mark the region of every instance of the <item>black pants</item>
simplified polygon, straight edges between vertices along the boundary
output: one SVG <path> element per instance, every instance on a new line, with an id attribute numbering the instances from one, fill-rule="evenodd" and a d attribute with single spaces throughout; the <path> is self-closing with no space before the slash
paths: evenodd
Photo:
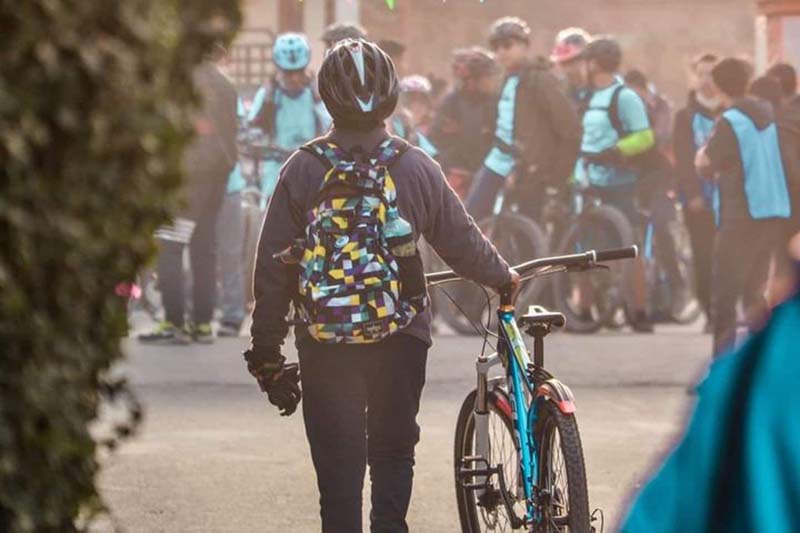
<path id="1" fill-rule="evenodd" d="M 765 288 L 769 275 L 770 265 L 779 244 L 784 236 L 782 223 L 773 219 L 751 221 L 723 226 L 717 234 L 714 246 L 713 269 L 712 314 L 714 329 L 713 356 L 718 357 L 732 348 L 736 340 L 737 320 L 737 304 L 742 300 L 748 327 L 752 330 L 765 320 L 768 308 L 765 296 Z"/>
<path id="2" fill-rule="evenodd" d="M 362 492 L 366 465 L 369 464 L 372 492 L 371 529 L 373 533 L 396 533 L 409 531 L 405 519 L 411 497 L 415 446 L 419 439 L 419 429 L 416 418 L 425 377 L 427 347 L 421 340 L 402 334 L 397 334 L 375 345 L 323 345 L 310 340 L 301 341 L 299 352 L 303 390 L 303 414 L 319 489 L 323 533 L 358 533 L 362 531 Z"/>
<path id="3" fill-rule="evenodd" d="M 685 209 L 685 221 L 690 238 L 695 279 L 695 291 L 700 305 L 707 317 L 710 317 L 711 302 L 712 268 L 712 260 L 716 230 L 714 215 L 711 210 L 694 211 Z"/>
<path id="4" fill-rule="evenodd" d="M 218 180 L 209 180 L 189 184 L 187 208 L 181 216 L 196 222 L 189 246 L 192 281 L 192 318 L 195 324 L 207 323 L 212 320 L 215 303 L 216 283 L 216 223 L 225 192 L 225 177 Z M 184 244 L 168 240 L 161 240 L 157 267 L 159 283 L 166 320 L 179 327 L 183 327 L 185 315 L 185 283 L 183 265 Z"/>

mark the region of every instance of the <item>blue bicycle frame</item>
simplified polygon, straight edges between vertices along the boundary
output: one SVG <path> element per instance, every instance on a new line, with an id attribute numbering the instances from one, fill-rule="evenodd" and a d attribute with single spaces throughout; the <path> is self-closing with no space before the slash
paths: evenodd
<path id="1" fill-rule="evenodd" d="M 524 493 L 526 498 L 526 523 L 538 522 L 541 518 L 534 503 L 534 488 L 538 483 L 538 447 L 532 432 L 538 418 L 538 401 L 531 401 L 529 407 L 526 397 L 526 389 L 530 396 L 534 398 L 534 385 L 527 371 L 530 364 L 530 358 L 512 308 L 511 310 L 498 310 L 500 336 L 504 342 L 499 349 L 501 358 L 506 361 L 507 381 L 512 406 L 513 420 L 515 427 L 515 436 L 521 458 L 520 462 Z"/>

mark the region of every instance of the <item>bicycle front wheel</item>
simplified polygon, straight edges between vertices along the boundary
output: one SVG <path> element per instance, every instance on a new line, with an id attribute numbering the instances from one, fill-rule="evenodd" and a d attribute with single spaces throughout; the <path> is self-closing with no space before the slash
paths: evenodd
<path id="1" fill-rule="evenodd" d="M 476 444 L 475 404 L 476 392 L 472 391 L 465 399 L 462 405 L 457 422 L 454 454 L 455 484 L 461 529 L 465 533 L 494 532 L 509 532 L 514 530 L 512 518 L 504 502 L 507 497 L 513 504 L 512 509 L 518 520 L 525 516 L 526 510 L 524 491 L 520 482 L 519 468 L 520 462 L 515 440 L 513 425 L 507 401 L 504 406 L 502 398 L 497 392 L 489 393 L 488 403 L 489 413 L 488 426 L 489 456 L 484 458 L 490 467 L 501 466 L 506 489 L 504 494 L 497 475 L 489 478 L 483 491 L 478 491 L 465 487 L 460 473 L 463 466 L 475 466 L 465 463 L 465 458 L 475 456 L 479 453 Z"/>
<path id="2" fill-rule="evenodd" d="M 535 531 L 539 533 L 587 533 L 591 531 L 586 473 L 581 443 L 576 420 L 574 415 L 562 413 L 552 402 L 546 400 L 542 402 L 535 430 L 535 437 L 539 447 L 539 504 L 542 514 L 542 519 Z"/>

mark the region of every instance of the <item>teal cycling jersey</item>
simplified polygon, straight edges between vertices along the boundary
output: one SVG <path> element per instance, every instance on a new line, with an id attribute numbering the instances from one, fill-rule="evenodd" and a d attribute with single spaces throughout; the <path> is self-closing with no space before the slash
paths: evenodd
<path id="1" fill-rule="evenodd" d="M 514 75 L 507 78 L 501 93 L 497 108 L 497 119 L 495 133 L 495 137 L 499 142 L 509 146 L 514 146 L 514 120 L 517 90 L 520 80 L 519 76 Z M 508 177 L 514 169 L 514 160 L 513 155 L 497 146 L 493 146 L 483 163 L 488 169 L 503 177 Z"/>
<path id="2" fill-rule="evenodd" d="M 581 152 L 594 154 L 600 153 L 617 145 L 621 139 L 609 113 L 615 93 L 618 94 L 617 110 L 619 122 L 624 132 L 633 134 L 651 129 L 646 107 L 640 97 L 631 89 L 623 86 L 621 80 L 617 80 L 608 87 L 595 91 L 591 96 L 583 116 L 583 132 Z M 637 175 L 629 169 L 616 168 L 593 163 L 588 163 L 579 157 L 575 171 L 576 180 L 583 185 L 600 186 L 610 186 L 636 182 Z"/>
<path id="3" fill-rule="evenodd" d="M 274 109 L 272 117 L 265 117 L 270 127 L 268 132 L 271 144 L 285 151 L 293 151 L 323 133 L 330 127 L 331 119 L 323 103 L 316 98 L 311 86 L 307 86 L 295 94 L 288 94 L 280 88 L 270 89 L 263 87 L 257 92 L 248 116 L 248 121 L 253 121 L 262 114 L 269 98 Z M 284 162 L 268 159 L 262 165 L 261 191 L 267 196 L 271 195 L 277 182 L 280 168 Z M 270 90 L 272 95 L 268 96 Z"/>
<path id="4" fill-rule="evenodd" d="M 396 114 L 391 117 L 391 130 L 399 137 L 417 146 L 432 158 L 436 158 L 439 154 L 438 150 L 431 140 L 419 130 L 407 131 L 407 127 L 400 115 Z"/>

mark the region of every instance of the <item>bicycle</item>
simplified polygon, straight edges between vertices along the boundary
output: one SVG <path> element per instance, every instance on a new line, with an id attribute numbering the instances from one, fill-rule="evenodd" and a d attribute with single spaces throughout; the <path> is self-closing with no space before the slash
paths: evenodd
<path id="1" fill-rule="evenodd" d="M 616 322 L 617 313 L 624 312 L 633 274 L 633 264 L 610 269 L 604 275 L 589 277 L 582 275 L 572 277 L 566 276 L 556 278 L 553 283 L 553 296 L 557 308 L 567 316 L 567 330 L 578 333 L 593 333 L 604 327 L 616 328 L 620 326 Z M 565 232 L 558 249 L 561 254 L 568 254 L 593 249 L 617 248 L 636 241 L 634 228 L 624 213 L 612 206 L 604 204 L 591 188 L 575 194 L 575 210 L 577 214 Z"/>
<path id="2" fill-rule="evenodd" d="M 486 237 L 491 241 L 502 256 L 511 263 L 519 263 L 531 257 L 542 257 L 548 254 L 548 242 L 544 232 L 536 222 L 524 215 L 518 213 L 513 202 L 509 201 L 509 191 L 508 187 L 498 198 L 493 215 L 478 222 L 478 226 Z M 459 283 L 450 290 L 446 298 L 437 298 L 437 310 L 444 321 L 458 333 L 467 335 L 476 334 L 474 323 L 485 322 L 487 317 L 491 320 L 492 316 L 485 304 L 482 291 L 470 283 Z M 535 300 L 542 294 L 543 286 L 532 286 L 519 298 L 520 306 Z M 432 264 L 440 266 L 445 263 L 437 257 Z"/>
<path id="3" fill-rule="evenodd" d="M 497 311 L 497 352 L 487 356 L 483 351 L 476 360 L 477 387 L 466 396 L 459 413 L 454 448 L 454 472 L 460 523 L 463 532 L 503 531 L 525 528 L 530 532 L 543 533 L 566 531 L 581 533 L 592 531 L 585 466 L 575 413 L 575 401 L 571 390 L 544 368 L 544 339 L 553 329 L 565 326 L 565 316 L 534 305 L 517 320 L 515 306 L 518 295 L 502 290 Z M 637 257 L 638 249 L 633 246 L 614 250 L 596 251 L 533 260 L 515 267 L 522 279 L 528 281 L 558 272 L 586 271 L 604 267 L 601 263 Z M 427 282 L 432 287 L 461 279 L 455 273 L 446 271 L 427 275 Z M 523 339 L 520 328 L 533 338 L 533 362 Z M 503 375 L 489 378 L 490 370 L 502 366 Z"/>

